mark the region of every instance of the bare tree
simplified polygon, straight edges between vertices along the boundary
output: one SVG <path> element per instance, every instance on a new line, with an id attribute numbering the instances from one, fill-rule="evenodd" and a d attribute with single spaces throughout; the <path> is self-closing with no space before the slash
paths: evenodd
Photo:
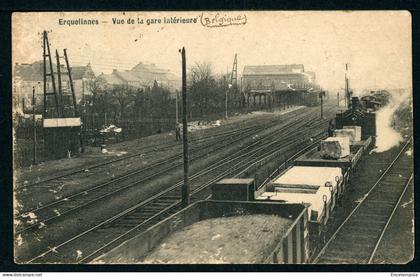
<path id="1" fill-rule="evenodd" d="M 213 78 L 212 65 L 210 62 L 205 61 L 200 63 L 196 61 L 195 65 L 190 68 L 190 76 L 189 81 L 190 79 L 191 83 L 196 83 L 202 81 L 207 81 Z"/>
<path id="2" fill-rule="evenodd" d="M 134 103 L 135 95 L 135 90 L 131 87 L 127 85 L 118 85 L 113 87 L 111 91 L 111 95 L 116 99 L 120 107 L 120 119 L 124 119 L 125 114 L 125 110 L 127 109 L 129 105 Z"/>
<path id="3" fill-rule="evenodd" d="M 97 78 L 96 79 L 88 82 L 86 86 L 87 86 L 88 92 L 89 90 L 92 94 L 91 98 L 86 100 L 85 98 L 84 101 L 83 105 L 87 105 L 92 108 L 94 112 L 97 112 L 98 101 L 99 99 L 105 91 L 105 84 L 102 79 Z"/>
<path id="4" fill-rule="evenodd" d="M 220 79 L 215 76 L 212 71 L 212 67 L 211 63 L 207 62 L 200 62 L 202 63 L 197 63 L 192 67 L 190 68 L 189 77 L 190 82 L 189 86 L 190 102 L 190 111 L 196 113 L 200 114 L 200 116 L 215 112 L 220 111 L 223 106 L 224 93 L 223 92 L 223 80 L 221 83 Z"/>

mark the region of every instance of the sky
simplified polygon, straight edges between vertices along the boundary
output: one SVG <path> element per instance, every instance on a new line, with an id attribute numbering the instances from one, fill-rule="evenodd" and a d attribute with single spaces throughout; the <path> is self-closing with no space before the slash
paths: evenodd
<path id="1" fill-rule="evenodd" d="M 198 62 L 211 62 L 214 73 L 223 74 L 231 70 L 235 52 L 238 56 L 238 74 L 242 74 L 244 65 L 284 64 L 304 64 L 305 71 L 315 71 L 318 83 L 326 90 L 335 90 L 344 88 L 345 63 L 349 64 L 350 85 L 355 91 L 376 88 L 411 88 L 412 82 L 411 16 L 409 12 L 401 11 L 313 12 L 233 11 L 231 12 L 219 12 L 218 18 L 243 17 L 238 21 L 245 24 L 209 28 L 200 23 L 202 18 L 216 18 L 216 12 L 136 12 L 30 13 L 14 13 L 12 21 L 12 49 L 13 63 L 29 63 L 42 59 L 42 44 L 41 35 L 43 30 L 48 30 L 52 51 L 67 48 L 70 65 L 84 65 L 90 62 L 96 74 L 109 73 L 114 69 L 123 70 L 130 69 L 139 62 L 156 64 L 171 71 L 180 76 L 181 66 L 181 58 L 178 51 L 183 45 L 186 49 L 187 66 L 191 67 Z M 147 19 L 163 19 L 164 17 L 197 18 L 197 23 L 181 24 L 155 24 L 147 25 Z M 98 19 L 99 25 L 60 25 L 58 21 L 80 19 Z M 136 24 L 113 24 L 112 18 L 136 20 Z M 137 18 L 145 20 L 143 24 L 137 24 Z"/>

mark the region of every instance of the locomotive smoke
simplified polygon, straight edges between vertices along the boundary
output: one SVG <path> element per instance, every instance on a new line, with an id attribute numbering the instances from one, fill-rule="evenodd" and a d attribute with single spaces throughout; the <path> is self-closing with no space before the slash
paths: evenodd
<path id="1" fill-rule="evenodd" d="M 376 148 L 372 151 L 378 153 L 382 152 L 387 151 L 392 148 L 399 145 L 403 140 L 402 135 L 393 128 L 394 116 L 395 113 L 400 106 L 404 104 L 408 104 L 409 96 L 410 94 L 405 91 L 399 93 L 395 92 L 390 95 L 389 103 L 384 107 L 379 110 L 376 115 L 376 131 L 377 135 L 376 140 Z"/>

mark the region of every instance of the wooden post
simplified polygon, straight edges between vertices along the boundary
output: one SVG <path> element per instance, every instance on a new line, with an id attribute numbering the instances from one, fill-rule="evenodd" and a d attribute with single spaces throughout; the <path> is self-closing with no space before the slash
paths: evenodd
<path id="1" fill-rule="evenodd" d="M 67 53 L 65 48 L 64 51 L 64 55 L 67 69 L 68 73 L 70 87 L 72 95 L 73 104 L 74 110 L 74 116 L 78 117 L 79 115 L 78 111 L 77 106 L 75 95 L 75 94 L 72 77 L 71 72 L 71 67 L 70 69 Z"/>
<path id="2" fill-rule="evenodd" d="M 339 92 L 337 92 L 337 107 L 339 107 Z"/>
<path id="3" fill-rule="evenodd" d="M 178 114 L 179 116 L 178 107 L 178 90 L 176 90 L 175 106 L 176 110 L 176 123 L 177 125 L 179 121 Z"/>
<path id="4" fill-rule="evenodd" d="M 64 109 L 63 94 L 62 87 L 60 61 L 58 50 L 56 50 L 56 59 L 57 65 L 56 63 L 57 68 L 57 72 L 58 90 L 59 100 L 61 113 L 65 118 Z"/>
<path id="5" fill-rule="evenodd" d="M 44 31 L 43 36 L 43 110 L 42 116 L 43 121 L 46 117 L 47 109 L 47 92 L 46 69 L 46 31 Z"/>
<path id="6" fill-rule="evenodd" d="M 186 87 L 186 59 L 185 48 L 183 47 L 181 51 L 182 59 L 182 100 L 183 106 L 182 104 L 183 112 L 183 146 L 184 168 L 184 181 L 182 187 L 182 206 L 185 207 L 189 204 L 190 200 L 190 191 L 188 182 L 189 174 L 189 170 L 188 147 L 188 139 L 187 132 L 188 134 L 187 117 L 187 101 L 186 96 L 187 98 Z"/>
<path id="7" fill-rule="evenodd" d="M 228 92 L 226 84 L 226 76 L 224 76 L 223 79 L 224 79 L 224 83 L 225 97 L 225 119 L 229 118 L 228 117 Z"/>
<path id="8" fill-rule="evenodd" d="M 69 64 L 68 57 L 66 49 L 64 49 L 64 56 L 66 64 L 69 80 L 69 81 L 72 97 L 74 111 L 74 115 L 75 117 L 79 117 L 80 115 L 78 110 L 77 105 L 73 83 L 71 71 L 71 68 Z M 83 133 L 83 123 L 82 121 L 82 126 L 80 126 L 79 135 L 79 141 L 80 145 L 81 153 L 84 153 Z"/>
<path id="9" fill-rule="evenodd" d="M 35 86 L 33 86 L 33 95 L 32 99 L 33 111 L 33 163 L 35 166 L 36 162 L 36 125 L 35 108 Z"/>
<path id="10" fill-rule="evenodd" d="M 49 43 L 46 30 L 45 32 L 44 30 L 44 54 L 45 52 L 45 45 L 48 53 L 47 55 L 49 59 L 49 63 L 50 71 L 49 75 L 51 76 L 52 85 L 55 99 L 57 115 L 57 117 L 61 117 L 62 116 L 60 111 L 59 101 L 56 88 L 55 81 L 54 73 L 53 68 L 51 54 Z M 45 82 L 46 82 L 46 78 L 44 77 Z M 45 63 L 45 57 L 44 59 L 44 65 Z M 44 76 L 46 76 L 46 72 L 43 73 L 45 73 Z M 43 70 L 46 71 L 46 69 Z M 44 67 L 45 69 L 45 64 Z"/>

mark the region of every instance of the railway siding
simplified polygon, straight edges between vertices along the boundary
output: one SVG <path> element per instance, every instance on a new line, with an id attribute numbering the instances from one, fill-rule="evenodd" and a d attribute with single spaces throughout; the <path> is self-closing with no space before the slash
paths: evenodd
<path id="1" fill-rule="evenodd" d="M 414 257 L 414 251 L 415 247 L 414 243 L 415 239 L 414 228 L 414 185 L 412 182 L 408 187 L 397 208 L 384 235 L 373 259 L 372 263 L 377 264 L 387 264 L 391 263 L 396 264 L 405 264 L 411 262 Z"/>
<path id="2" fill-rule="evenodd" d="M 83 237 L 75 238 L 79 241 L 75 245 L 71 243 L 67 246 L 67 243 L 61 247 L 62 243 L 54 243 L 55 246 L 49 246 L 54 249 L 48 252 L 48 257 L 40 257 L 33 262 L 40 262 L 44 261 L 53 262 L 85 262 L 85 260 L 75 259 L 76 250 L 80 250 L 78 246 L 82 247 L 83 246 L 88 247 L 91 241 L 87 237 Z M 106 244 L 107 241 L 111 241 L 115 238 L 115 234 L 123 234 L 124 230 L 123 226 L 119 227 L 113 226 L 108 226 L 103 233 L 102 231 L 92 233 L 96 239 L 96 245 L 90 245 L 93 247 L 99 247 L 102 245 Z M 228 162 L 224 167 L 220 167 L 216 170 L 211 170 L 210 169 L 208 173 L 212 176 L 205 176 L 201 177 L 194 182 L 198 185 L 203 184 L 209 184 L 207 182 L 218 181 L 213 177 L 217 175 L 219 179 L 230 173 L 235 174 L 231 171 L 232 167 Z M 256 156 L 254 158 L 262 157 L 268 153 L 270 153 L 276 145 L 271 145 L 268 142 L 267 145 L 263 144 L 259 154 L 258 151 L 255 151 Z M 124 224 L 127 223 L 127 227 L 132 227 L 135 222 L 141 222 L 145 219 L 149 217 L 149 219 L 151 214 L 141 213 L 141 216 L 145 215 L 145 218 L 134 216 L 132 219 L 128 218 L 128 222 L 124 221 Z M 234 166 L 237 170 L 241 170 L 248 165 L 253 162 L 252 156 L 250 157 L 244 156 L 245 160 L 242 166 Z M 284 145 L 287 141 L 291 140 L 284 131 L 283 133 L 276 133 L 277 136 L 283 137 L 283 142 L 281 143 L 281 139 L 277 145 L 278 146 Z M 171 203 L 176 203 L 179 198 L 180 193 L 175 193 L 177 199 L 167 200 L 166 207 L 170 206 Z M 81 249 L 83 253 L 83 257 L 86 257 L 94 248 L 90 250 L 86 249 Z M 313 128 L 315 129 L 319 128 L 324 129 L 328 120 L 324 120 L 326 121 L 322 124 L 324 127 L 319 126 Z M 157 210 L 152 204 L 150 212 L 156 214 Z M 302 129 L 297 132 L 294 132 L 294 136 L 300 136 L 297 134 L 303 135 Z M 296 121 L 292 120 L 287 124 L 296 125 Z M 154 221 L 152 220 L 146 224 L 145 228 Z M 150 210 L 145 207 L 142 208 L 145 212 Z M 289 147 L 292 147 L 293 143 L 297 144 L 295 140 Z M 248 151 L 247 155 L 254 155 Z M 258 145 L 259 139 L 254 142 Z M 210 181 L 208 177 L 212 177 Z M 114 230 L 117 232 L 110 232 Z M 165 212 L 161 215 L 164 216 Z M 311 131 L 315 133 L 315 130 Z M 242 161 L 239 160 L 235 162 Z M 99 239 L 99 235 L 101 236 Z"/>
<path id="3" fill-rule="evenodd" d="M 373 182 L 369 183 L 370 188 L 363 196 L 355 201 L 357 204 L 345 218 L 341 224 L 335 227 L 335 232 L 331 232 L 327 233 L 327 239 L 326 243 L 314 260 L 315 263 L 324 263 L 328 264 L 345 263 L 369 263 L 373 262 L 378 247 L 381 243 L 383 236 L 394 213 L 396 205 L 399 205 L 401 198 L 412 181 L 413 175 L 412 160 L 405 153 L 411 142 L 410 139 L 396 154 L 388 153 L 388 159 L 385 159 L 386 168 L 378 170 L 380 176 Z M 366 178 L 352 179 L 353 190 L 357 189 L 357 182 L 367 182 Z M 395 158 L 390 161 L 390 157 Z"/>

